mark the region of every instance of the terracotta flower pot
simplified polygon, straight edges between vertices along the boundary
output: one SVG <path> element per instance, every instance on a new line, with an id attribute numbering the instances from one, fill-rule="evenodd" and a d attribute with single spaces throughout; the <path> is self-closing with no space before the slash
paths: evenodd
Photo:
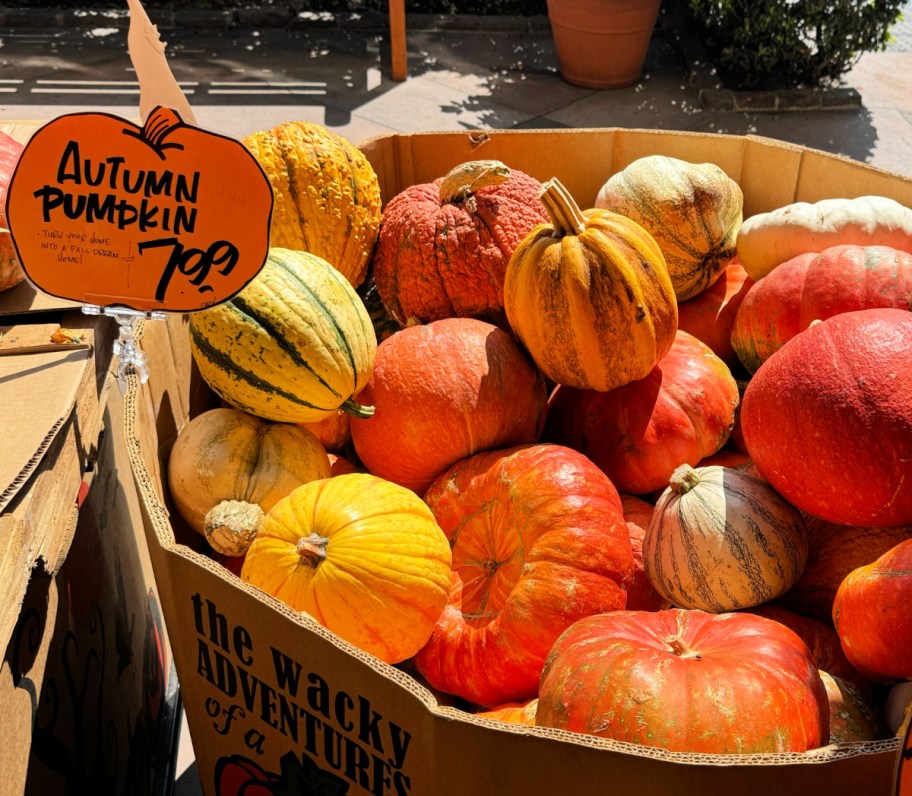
<path id="1" fill-rule="evenodd" d="M 548 12 L 554 38 L 561 77 L 571 84 L 589 88 L 619 88 L 632 85 L 640 76 L 662 0 L 547 0 Z"/>

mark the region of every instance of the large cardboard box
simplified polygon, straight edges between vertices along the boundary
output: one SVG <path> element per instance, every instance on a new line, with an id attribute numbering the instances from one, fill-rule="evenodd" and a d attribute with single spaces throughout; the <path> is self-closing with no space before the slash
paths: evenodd
<path id="1" fill-rule="evenodd" d="M 899 749 L 898 740 L 824 748 L 805 754 L 714 757 L 673 753 L 540 728 L 521 728 L 476 718 L 444 705 L 400 668 L 385 665 L 229 573 L 200 552 L 200 539 L 180 522 L 166 495 L 165 461 L 177 434 L 190 417 L 212 405 L 212 398 L 191 364 L 185 317 L 144 326 L 142 346 L 149 356 L 152 373 L 147 385 L 132 380 L 126 398 L 126 439 L 142 502 L 143 516 L 203 788 L 209 796 L 241 793 L 246 784 L 263 780 L 273 792 L 430 796 L 630 793 L 677 795 L 737 793 L 741 796 L 805 796 L 809 794 L 885 796 L 890 793 Z M 379 176 L 385 200 L 411 183 L 430 181 L 465 159 L 494 158 L 543 180 L 557 175 L 582 205 L 591 205 L 603 180 L 633 160 L 646 154 L 665 154 L 697 162 L 714 161 L 743 186 L 748 215 L 794 201 L 880 193 L 912 206 L 912 181 L 847 160 L 760 138 L 607 129 L 390 135 L 361 145 Z"/>

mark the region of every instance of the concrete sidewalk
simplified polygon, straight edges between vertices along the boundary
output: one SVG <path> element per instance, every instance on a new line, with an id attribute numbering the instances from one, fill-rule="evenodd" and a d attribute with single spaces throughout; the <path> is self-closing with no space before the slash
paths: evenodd
<path id="1" fill-rule="evenodd" d="M 181 82 L 202 126 L 239 137 L 289 119 L 319 122 L 354 142 L 389 132 L 507 128 L 604 127 L 614 126 L 763 135 L 836 153 L 912 177 L 912 15 L 897 26 L 890 50 L 864 55 L 845 79 L 845 88 L 857 90 L 854 106 L 765 112 L 705 108 L 691 75 L 692 59 L 676 40 L 680 33 L 664 18 L 656 30 L 641 80 L 633 87 L 605 92 L 574 87 L 560 79 L 548 19 L 541 17 L 442 17 L 418 15 L 408 17 L 409 78 L 403 83 L 390 80 L 387 36 L 382 27 L 341 27 L 316 17 L 297 26 L 215 30 L 184 27 L 161 30 L 176 78 Z M 9 28 L 0 41 L 0 119 L 47 118 L 73 110 L 106 109 L 135 116 L 137 93 L 126 48 L 126 28 L 98 19 L 98 25 L 67 29 Z"/>

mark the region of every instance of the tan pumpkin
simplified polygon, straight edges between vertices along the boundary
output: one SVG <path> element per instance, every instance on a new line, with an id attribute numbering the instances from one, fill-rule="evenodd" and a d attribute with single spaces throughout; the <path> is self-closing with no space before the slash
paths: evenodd
<path id="1" fill-rule="evenodd" d="M 350 643 L 390 664 L 410 658 L 424 645 L 447 602 L 450 586 L 452 556 L 448 540 L 427 505 L 412 491 L 367 473 L 352 473 L 303 485 L 271 509 L 247 554 L 241 577 L 297 610 L 302 611 Z"/>
<path id="2" fill-rule="evenodd" d="M 863 246 L 887 246 L 906 252 L 912 252 L 912 210 L 892 199 L 880 196 L 861 196 L 850 199 L 844 198 L 823 199 L 815 203 L 799 202 L 783 206 L 769 212 L 756 214 L 745 220 L 737 240 L 737 253 L 744 268 L 753 280 L 760 280 L 776 267 L 801 254 L 819 252 L 834 246 L 852 244 Z"/>
<path id="3" fill-rule="evenodd" d="M 696 468 L 684 464 L 675 471 L 668 487 L 658 500 L 643 542 L 643 561 L 645 570 L 656 591 L 677 607 L 720 613 L 759 605 L 780 596 L 796 582 L 804 570 L 808 554 L 807 535 L 803 517 L 766 483 L 739 470 L 716 466 Z"/>
<path id="4" fill-rule="evenodd" d="M 264 516 L 276 502 L 305 482 L 330 477 L 330 463 L 324 448 L 313 434 L 293 424 L 272 423 L 231 408 L 216 408 L 197 416 L 181 431 L 170 453 L 168 467 L 169 491 L 179 514 L 195 531 L 205 536 L 215 551 L 230 556 L 240 556 L 245 553 Z"/>
<path id="5" fill-rule="evenodd" d="M 663 155 L 652 155 L 637 159 L 607 180 L 598 193 L 594 206 L 624 215 L 640 224 L 653 236 L 664 254 L 667 268 L 678 300 L 683 301 L 698 295 L 718 279 L 736 252 L 736 241 L 743 219 L 743 195 L 739 185 L 714 163 L 694 163 Z"/>
<path id="6" fill-rule="evenodd" d="M 299 121 L 283 123 L 271 129 L 253 133 L 242 140 L 263 168 L 273 188 L 275 199 L 273 211 L 270 242 L 271 247 L 310 252 L 324 259 L 338 270 L 357 288 L 364 280 L 379 231 L 381 215 L 381 196 L 378 179 L 370 163 L 360 150 L 344 138 L 317 123 Z"/>
<path id="7" fill-rule="evenodd" d="M 678 320 L 676 299 L 662 253 L 653 238 L 642 226 L 621 215 L 603 210 L 582 211 L 557 178 L 545 184 L 541 196 L 552 223 L 539 225 L 520 243 L 510 260 L 505 277 L 504 304 L 509 323 L 539 367 L 551 380 L 566 386 L 605 392 L 646 376 L 670 348 L 674 340 Z"/>

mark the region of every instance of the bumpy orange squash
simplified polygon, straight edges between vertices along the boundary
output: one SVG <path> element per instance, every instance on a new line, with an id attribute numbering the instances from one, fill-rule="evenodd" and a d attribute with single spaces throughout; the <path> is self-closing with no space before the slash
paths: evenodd
<path id="1" fill-rule="evenodd" d="M 378 179 L 370 163 L 360 150 L 341 136 L 316 123 L 299 121 L 283 123 L 269 130 L 255 132 L 242 140 L 262 166 L 273 188 L 275 198 L 270 241 L 272 247 L 311 252 L 327 261 L 338 270 L 356 287 L 363 282 L 379 231 L 381 214 L 381 197 Z"/>
<path id="2" fill-rule="evenodd" d="M 547 377 L 560 384 L 577 388 L 607 391 L 646 376 L 672 345 L 678 320 L 676 299 L 661 250 L 644 227 L 622 216 L 603 210 L 582 211 L 557 178 L 544 185 L 541 197 L 552 223 L 540 225 L 521 242 L 509 262 L 505 278 L 504 301 L 508 322 Z"/>
<path id="3" fill-rule="evenodd" d="M 367 473 L 353 473 L 304 484 L 272 508 L 247 554 L 240 577 L 282 601 L 296 611 L 303 611 L 350 643 L 388 663 L 398 663 L 414 655 L 425 642 L 447 601 L 450 579 L 451 549 L 429 508 L 413 492 Z"/>

